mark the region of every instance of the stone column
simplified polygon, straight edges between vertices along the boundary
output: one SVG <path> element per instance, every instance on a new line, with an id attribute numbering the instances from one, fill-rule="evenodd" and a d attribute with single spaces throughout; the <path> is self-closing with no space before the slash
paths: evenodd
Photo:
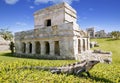
<path id="1" fill-rule="evenodd" d="M 90 50 L 90 42 L 89 38 L 87 38 L 88 46 L 88 50 Z"/>
<path id="2" fill-rule="evenodd" d="M 19 42 L 19 48 L 18 53 L 22 53 L 22 44 L 23 43 Z"/>
<path id="3" fill-rule="evenodd" d="M 83 39 L 81 37 L 80 42 L 81 46 L 80 44 L 81 47 L 81 52 L 83 52 Z"/>
<path id="4" fill-rule="evenodd" d="M 30 43 L 26 42 L 26 54 L 30 53 L 29 52 L 29 44 Z"/>
<path id="5" fill-rule="evenodd" d="M 40 41 L 41 47 L 41 55 L 45 55 L 45 42 L 44 41 Z"/>
<path id="6" fill-rule="evenodd" d="M 35 54 L 35 42 L 33 40 L 32 45 L 32 54 Z"/>
<path id="7" fill-rule="evenodd" d="M 39 40 L 40 46 L 40 50 L 39 48 L 40 54 L 41 56 L 41 51 L 42 53 L 41 48 L 41 42 Z"/>
<path id="8" fill-rule="evenodd" d="M 54 55 L 54 49 L 55 51 L 54 46 L 54 41 L 49 41 L 50 47 L 50 55 Z"/>
<path id="9" fill-rule="evenodd" d="M 81 42 L 79 38 L 78 40 L 78 47 L 77 51 L 78 49 L 78 54 L 81 53 L 81 43 L 79 42 Z"/>
<path id="10" fill-rule="evenodd" d="M 88 45 L 87 41 L 88 41 L 86 37 L 85 40 L 85 51 L 88 50 Z"/>
<path id="11" fill-rule="evenodd" d="M 63 38 L 59 41 L 60 43 L 60 56 L 69 56 L 69 55 L 68 42 L 67 44 L 68 40 L 65 36 L 64 38 Z M 76 47 L 74 50 L 74 54 L 76 49 Z M 74 46 L 75 48 L 75 44 L 74 42 Z"/>

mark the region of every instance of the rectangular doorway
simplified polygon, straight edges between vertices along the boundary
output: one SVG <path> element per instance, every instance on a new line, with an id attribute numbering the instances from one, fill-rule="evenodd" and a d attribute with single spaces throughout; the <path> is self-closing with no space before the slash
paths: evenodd
<path id="1" fill-rule="evenodd" d="M 55 53 L 55 55 L 59 55 L 60 57 L 60 50 L 59 41 L 55 41 L 54 47 L 55 51 L 54 49 Z"/>

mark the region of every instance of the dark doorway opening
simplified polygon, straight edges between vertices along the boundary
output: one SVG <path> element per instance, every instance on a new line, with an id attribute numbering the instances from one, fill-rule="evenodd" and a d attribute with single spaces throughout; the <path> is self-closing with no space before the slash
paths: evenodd
<path id="1" fill-rule="evenodd" d="M 54 50 L 55 48 L 54 52 L 55 50 L 55 55 L 60 55 L 60 52 L 59 41 L 55 41 Z"/>
<path id="2" fill-rule="evenodd" d="M 49 20 L 46 20 L 46 26 L 51 26 L 51 19 L 47 19 Z"/>
<path id="3" fill-rule="evenodd" d="M 83 51 L 85 51 L 85 39 L 83 39 Z"/>
<path id="4" fill-rule="evenodd" d="M 79 38 L 78 41 L 78 53 L 81 53 L 81 42 Z"/>
<path id="5" fill-rule="evenodd" d="M 49 42 L 45 42 L 45 48 L 46 52 L 45 50 L 46 54 L 48 54 L 50 53 L 50 47 Z"/>
<path id="6" fill-rule="evenodd" d="M 41 47 L 40 42 L 37 41 L 35 44 L 36 50 L 35 48 L 36 54 L 40 54 L 41 52 Z"/>
<path id="7" fill-rule="evenodd" d="M 87 50 L 90 50 L 88 48 L 89 44 L 88 40 L 89 42 L 89 39 L 87 39 Z"/>
<path id="8" fill-rule="evenodd" d="M 25 53 L 26 51 L 26 44 L 24 43 L 22 43 L 22 52 Z"/>
<path id="9" fill-rule="evenodd" d="M 32 43 L 29 43 L 29 53 L 32 53 Z"/>

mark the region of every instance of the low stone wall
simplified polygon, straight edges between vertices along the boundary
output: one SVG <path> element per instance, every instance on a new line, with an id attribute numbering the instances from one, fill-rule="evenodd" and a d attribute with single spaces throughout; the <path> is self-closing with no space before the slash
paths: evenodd
<path id="1" fill-rule="evenodd" d="M 61 56 L 59 56 L 55 55 L 57 56 L 53 55 L 44 55 L 30 54 L 23 54 L 15 53 L 14 55 L 15 57 L 26 58 L 38 59 L 42 59 L 55 60 L 75 60 L 75 58 L 74 57 L 64 56 L 65 57 Z"/>
<path id="2" fill-rule="evenodd" d="M 94 50 L 93 53 L 97 53 L 104 54 L 110 54 L 111 56 L 112 52 L 110 52 L 99 50 Z"/>
<path id="3" fill-rule="evenodd" d="M 105 60 L 109 60 L 111 64 L 112 60 L 112 52 L 108 52 L 99 50 L 93 50 L 95 51 L 90 50 L 86 52 L 82 52 L 82 53 L 78 55 L 78 59 L 82 61 L 85 60 L 98 60 L 102 63 L 104 63 Z"/>
<path id="4" fill-rule="evenodd" d="M 9 45 L 0 45 L 0 51 L 6 51 L 10 50 L 9 47 Z"/>

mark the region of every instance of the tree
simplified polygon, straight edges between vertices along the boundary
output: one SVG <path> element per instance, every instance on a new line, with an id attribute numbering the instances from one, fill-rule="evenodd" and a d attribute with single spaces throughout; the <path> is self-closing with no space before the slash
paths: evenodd
<path id="1" fill-rule="evenodd" d="M 115 39 L 119 39 L 120 36 L 120 32 L 118 31 L 112 31 L 111 34 Z"/>
<path id="2" fill-rule="evenodd" d="M 8 29 L 0 29 L 0 35 L 6 40 L 10 40 L 10 42 L 13 38 L 13 35 L 11 31 L 8 31 Z"/>
<path id="3" fill-rule="evenodd" d="M 10 42 L 10 48 L 12 55 L 14 52 L 14 43 L 12 42 Z"/>

